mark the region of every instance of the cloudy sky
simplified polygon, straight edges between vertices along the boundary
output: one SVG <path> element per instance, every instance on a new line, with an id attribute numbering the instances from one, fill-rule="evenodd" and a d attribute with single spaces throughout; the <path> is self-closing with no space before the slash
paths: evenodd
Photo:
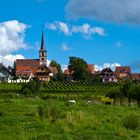
<path id="1" fill-rule="evenodd" d="M 46 48 L 48 52 L 48 59 L 50 60 L 54 59 L 64 67 L 68 64 L 69 56 L 74 56 L 81 57 L 91 64 L 96 64 L 96 69 L 101 69 L 104 67 L 109 67 L 113 68 L 117 65 L 128 65 L 132 66 L 133 71 L 140 71 L 140 4 L 140 0 L 109 0 L 111 1 L 105 0 L 19 0 L 1 0 L 0 3 L 0 61 L 8 65 L 12 65 L 12 62 L 17 58 L 38 58 L 38 50 L 40 46 L 41 34 L 43 27 L 45 34 L 45 42 Z"/>

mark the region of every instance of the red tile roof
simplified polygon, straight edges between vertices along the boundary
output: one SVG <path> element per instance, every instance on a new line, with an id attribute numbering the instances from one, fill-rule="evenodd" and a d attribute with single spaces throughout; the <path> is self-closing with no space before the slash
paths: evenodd
<path id="1" fill-rule="evenodd" d="M 140 80 L 140 73 L 132 73 L 131 76 L 132 80 Z"/>
<path id="2" fill-rule="evenodd" d="M 34 74 L 36 70 L 39 66 L 39 60 L 37 59 L 17 59 L 16 62 L 16 75 L 20 75 L 21 73 L 21 76 L 24 72 L 29 71 Z"/>
<path id="3" fill-rule="evenodd" d="M 94 65 L 92 64 L 88 64 L 88 69 L 91 75 L 92 74 L 95 72 L 94 67 Z"/>
<path id="4" fill-rule="evenodd" d="M 116 68 L 115 72 L 120 73 L 131 73 L 131 68 L 128 66 L 120 66 L 116 67 Z"/>

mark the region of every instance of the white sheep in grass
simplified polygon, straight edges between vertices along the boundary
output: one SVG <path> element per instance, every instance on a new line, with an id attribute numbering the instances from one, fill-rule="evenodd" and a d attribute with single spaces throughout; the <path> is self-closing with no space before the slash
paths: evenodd
<path id="1" fill-rule="evenodd" d="M 89 101 L 86 102 L 91 103 L 93 102 L 89 100 Z"/>
<path id="2" fill-rule="evenodd" d="M 75 104 L 77 102 L 74 100 L 69 100 L 69 103 L 71 103 Z"/>

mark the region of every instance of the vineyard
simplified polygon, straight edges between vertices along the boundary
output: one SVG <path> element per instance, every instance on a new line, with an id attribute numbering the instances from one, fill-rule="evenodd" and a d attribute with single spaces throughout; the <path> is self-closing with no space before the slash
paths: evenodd
<path id="1" fill-rule="evenodd" d="M 104 84 L 99 82 L 90 81 L 78 82 L 70 82 L 66 81 L 62 82 L 55 82 L 51 81 L 49 82 L 45 82 L 41 84 L 41 92 L 46 93 L 50 92 L 49 93 L 53 92 L 52 93 L 56 92 L 60 93 L 65 92 L 63 93 L 70 92 L 105 92 L 111 89 L 112 88 L 119 88 L 121 84 L 119 83 L 108 83 Z M 19 92 L 21 89 L 25 84 L 21 83 L 20 84 L 18 83 L 14 83 L 10 84 L 6 83 L 0 83 L 0 91 L 9 92 Z"/>

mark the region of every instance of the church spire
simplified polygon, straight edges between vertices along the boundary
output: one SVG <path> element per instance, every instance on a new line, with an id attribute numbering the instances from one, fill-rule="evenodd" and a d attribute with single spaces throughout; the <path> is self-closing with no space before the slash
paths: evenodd
<path id="1" fill-rule="evenodd" d="M 41 45 L 39 52 L 39 55 L 40 65 L 45 64 L 43 65 L 47 65 L 47 60 L 46 62 L 47 56 L 47 52 L 45 48 L 45 43 L 44 36 L 44 32 L 42 30 L 42 34 Z"/>
<path id="2" fill-rule="evenodd" d="M 44 31 L 42 31 L 42 35 L 41 46 L 40 50 L 45 50 L 45 46 L 44 37 Z"/>

